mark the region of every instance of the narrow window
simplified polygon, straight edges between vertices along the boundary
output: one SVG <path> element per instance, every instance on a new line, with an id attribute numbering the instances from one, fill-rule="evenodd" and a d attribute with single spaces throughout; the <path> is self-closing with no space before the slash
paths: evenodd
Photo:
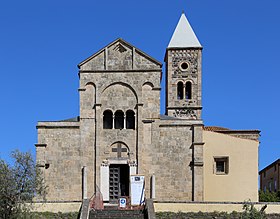
<path id="1" fill-rule="evenodd" d="M 178 82 L 177 87 L 177 99 L 180 99 L 178 100 L 183 99 L 183 83 L 182 82 Z"/>
<path id="2" fill-rule="evenodd" d="M 123 129 L 124 127 L 124 113 L 121 111 L 119 110 L 115 112 L 115 122 L 114 120 L 115 124 L 114 122 L 115 126 L 114 126 L 115 128 L 116 129 Z"/>
<path id="3" fill-rule="evenodd" d="M 217 157 L 215 158 L 214 159 L 215 164 L 214 166 L 214 170 L 215 174 L 219 175 L 228 174 L 229 170 L 229 158 L 227 157 Z"/>
<path id="4" fill-rule="evenodd" d="M 134 111 L 130 110 L 129 109 L 126 113 L 126 129 L 135 129 L 135 115 Z"/>
<path id="5" fill-rule="evenodd" d="M 185 97 L 187 100 L 190 99 L 192 99 L 192 83 L 190 82 L 186 82 Z"/>
<path id="6" fill-rule="evenodd" d="M 103 128 L 106 129 L 112 129 L 113 127 L 113 114 L 110 110 L 106 110 L 105 112 L 104 110 L 103 117 Z"/>

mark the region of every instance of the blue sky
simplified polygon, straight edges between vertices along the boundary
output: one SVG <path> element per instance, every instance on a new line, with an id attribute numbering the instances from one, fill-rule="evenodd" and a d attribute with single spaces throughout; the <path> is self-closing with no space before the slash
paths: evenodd
<path id="1" fill-rule="evenodd" d="M 1 67 L 0 94 L 1 103 L 0 112 L 1 117 L 0 136 L 0 158 L 8 159 L 10 152 L 16 148 L 36 154 L 34 145 L 37 141 L 36 121 L 57 120 L 78 116 L 79 112 L 78 81 L 78 71 L 77 64 L 117 38 L 121 37 L 163 63 L 165 51 L 183 9 L 203 47 L 203 118 L 206 125 L 222 126 L 233 129 L 261 129 L 259 165 L 260 169 L 272 162 L 280 157 L 280 137 L 278 133 L 280 88 L 279 84 L 280 18 L 280 1 L 276 0 L 237 0 L 233 1 L 217 0 L 154 0 L 130 1 L 126 0 L 112 1 L 83 0 L 77 1 L 70 0 L 27 1 L 13 0 L 0 2 L 0 63 Z"/>

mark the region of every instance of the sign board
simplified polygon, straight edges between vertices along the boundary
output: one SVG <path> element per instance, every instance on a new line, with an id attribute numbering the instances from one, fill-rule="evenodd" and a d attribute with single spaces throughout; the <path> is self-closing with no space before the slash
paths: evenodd
<path id="1" fill-rule="evenodd" d="M 130 178 L 130 183 L 131 189 L 130 187 L 131 195 L 131 205 L 141 205 L 144 203 L 145 183 L 145 179 L 144 175 L 131 175 Z"/>
<path id="2" fill-rule="evenodd" d="M 120 198 L 119 201 L 119 207 L 122 208 L 126 208 L 126 198 Z"/>

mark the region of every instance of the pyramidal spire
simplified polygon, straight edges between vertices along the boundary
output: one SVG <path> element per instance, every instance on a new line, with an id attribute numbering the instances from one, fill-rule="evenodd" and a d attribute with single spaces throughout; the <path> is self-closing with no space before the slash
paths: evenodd
<path id="1" fill-rule="evenodd" d="M 202 47 L 193 30 L 184 13 L 185 12 L 183 12 L 178 23 L 174 32 L 167 48 L 202 48 Z"/>

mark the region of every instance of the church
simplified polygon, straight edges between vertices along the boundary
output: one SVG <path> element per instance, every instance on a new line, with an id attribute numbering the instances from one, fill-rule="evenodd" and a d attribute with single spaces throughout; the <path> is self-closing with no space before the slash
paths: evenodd
<path id="1" fill-rule="evenodd" d="M 206 201 L 221 202 L 242 201 L 247 200 L 258 201 L 258 151 L 260 130 L 235 130 L 214 126 L 205 126 L 202 117 L 202 47 L 184 13 L 180 18 L 166 50 L 164 59 L 166 68 L 165 94 L 166 102 L 164 115 L 160 115 L 160 98 L 162 71 L 163 64 L 120 37 L 78 64 L 80 108 L 80 115 L 74 118 L 58 121 L 43 121 L 37 123 L 38 139 L 36 146 L 37 164 L 42 171 L 48 189 L 47 202 L 55 204 L 69 202 L 80 202 L 86 198 L 90 198 L 98 192 L 102 195 L 104 203 L 116 203 L 121 196 L 131 196 L 131 183 L 130 176 L 145 176 L 145 197 L 150 198 L 158 202 L 176 202 L 180 201 L 195 202 L 202 202 Z"/>

